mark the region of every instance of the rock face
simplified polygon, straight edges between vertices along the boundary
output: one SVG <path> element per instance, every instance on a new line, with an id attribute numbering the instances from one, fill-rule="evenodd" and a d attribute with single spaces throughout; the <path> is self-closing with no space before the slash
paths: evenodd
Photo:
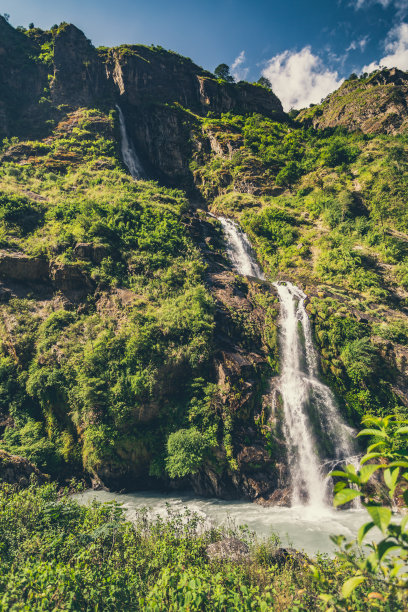
<path id="1" fill-rule="evenodd" d="M 209 73 L 205 71 L 188 59 L 159 48 L 152 49 L 139 45 L 133 45 L 110 50 L 106 58 L 106 69 L 127 119 L 127 127 L 142 159 L 147 166 L 164 179 L 174 184 L 187 183 L 189 174 L 188 163 L 190 156 L 189 142 L 195 125 L 194 117 L 182 111 L 185 107 L 200 115 L 205 115 L 209 112 L 220 113 L 231 111 L 246 113 L 258 112 L 270 116 L 283 117 L 282 104 L 273 93 L 261 87 L 247 83 L 232 84 L 219 82 Z"/>
<path id="2" fill-rule="evenodd" d="M 360 130 L 365 133 L 383 133 L 396 134 L 405 131 L 408 126 L 408 73 L 393 68 L 380 70 L 366 78 L 348 80 L 336 91 L 329 95 L 323 103 L 302 111 L 298 116 L 299 121 L 320 129 L 343 126 L 350 130 Z"/>
<path id="3" fill-rule="evenodd" d="M 50 264 L 46 258 L 38 257 L 31 257 L 19 252 L 12 252 L 0 251 L 0 278 L 6 281 L 14 281 L 25 284 L 35 284 L 42 283 L 51 284 L 55 290 L 65 293 L 86 293 L 94 287 L 92 282 L 79 265 L 71 264 Z M 88 245 L 78 245 L 77 253 L 83 256 L 85 250 L 87 255 L 90 250 L 89 259 L 100 262 L 105 253 L 103 245 L 90 246 Z"/>
<path id="4" fill-rule="evenodd" d="M 195 65 L 191 60 L 160 48 L 150 48 L 140 45 L 118 47 L 109 51 L 106 60 L 106 68 L 108 76 L 114 83 L 122 101 L 131 106 L 144 106 L 151 103 L 170 104 L 175 103 L 204 115 L 209 111 L 218 113 L 231 111 L 240 112 L 259 112 L 268 116 L 277 113 L 283 114 L 282 105 L 276 96 L 267 89 L 248 83 L 231 84 L 217 81 L 212 74 Z"/>
<path id="5" fill-rule="evenodd" d="M 42 282 L 49 280 L 49 265 L 47 259 L 35 257 L 31 258 L 22 253 L 14 253 L 0 252 L 0 277 L 7 278 L 14 280 L 27 282 L 38 281 Z"/>
<path id="6" fill-rule="evenodd" d="M 220 393 L 219 410 L 231 414 L 234 421 L 233 448 L 236 465 L 227 462 L 225 448 L 216 449 L 214 459 L 206 462 L 202 469 L 190 479 L 191 485 L 198 495 L 232 499 L 240 497 L 263 504 L 268 503 L 274 494 L 275 503 L 288 503 L 281 495 L 286 473 L 281 461 L 271 455 L 265 447 L 265 432 L 271 433 L 271 428 L 267 423 L 263 434 L 257 423 L 261 417 L 268 421 L 270 404 L 267 400 L 267 391 L 264 381 L 271 371 L 267 360 L 275 355 L 276 345 L 268 344 L 262 332 L 266 327 L 266 308 L 258 302 L 269 302 L 273 309 L 276 299 L 270 285 L 248 280 L 238 280 L 230 268 L 230 263 L 222 257 L 217 249 L 218 243 L 223 250 L 223 244 L 210 223 L 191 217 L 191 232 L 205 254 L 209 266 L 207 282 L 216 304 L 216 327 L 214 340 L 218 349 L 214 359 L 215 377 Z M 285 453 L 284 444 L 277 453 L 283 458 Z M 262 397 L 265 397 L 265 410 L 262 417 Z M 213 245 L 213 250 L 208 249 L 208 244 Z"/>
<path id="7" fill-rule="evenodd" d="M 113 102 L 113 93 L 107 82 L 104 67 L 98 56 L 96 49 L 80 30 L 70 23 L 59 28 L 54 38 L 54 76 L 52 88 L 52 97 L 55 104 L 65 104 L 72 108 L 76 108 L 80 106 L 95 106 L 101 103 Z"/>
<path id="8" fill-rule="evenodd" d="M 40 48 L 36 43 L 10 26 L 4 18 L 0 15 L 0 139 L 9 136 L 19 135 L 30 131 L 33 137 L 37 134 L 36 123 L 42 120 L 44 111 L 38 103 L 45 89 L 48 85 L 46 66 L 35 61 L 35 57 L 40 53 Z"/>
<path id="9" fill-rule="evenodd" d="M 118 48 L 96 50 L 82 32 L 72 24 L 63 24 L 51 32 L 32 30 L 29 36 L 15 30 L 0 16 L 0 139 L 13 134 L 25 138 L 47 134 L 50 120 L 61 120 L 66 112 L 85 106 L 92 108 L 101 105 L 113 107 L 118 101 L 124 113 L 128 132 L 136 147 L 142 161 L 149 173 L 171 184 L 184 185 L 192 184 L 189 168 L 191 134 L 196 122 L 191 112 L 202 115 L 232 111 L 246 113 L 258 112 L 270 116 L 283 117 L 282 104 L 272 92 L 262 87 L 247 83 L 232 84 L 220 82 L 189 59 L 157 47 L 151 48 L 140 45 L 124 46 Z"/>

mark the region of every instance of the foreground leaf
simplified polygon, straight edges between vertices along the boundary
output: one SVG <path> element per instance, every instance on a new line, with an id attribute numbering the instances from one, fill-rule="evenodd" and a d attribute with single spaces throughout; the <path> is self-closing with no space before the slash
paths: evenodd
<path id="1" fill-rule="evenodd" d="M 343 598 L 348 598 L 355 589 L 359 585 L 367 579 L 363 576 L 354 576 L 346 581 L 343 585 L 341 593 Z"/>
<path id="2" fill-rule="evenodd" d="M 353 489 L 343 489 L 337 493 L 334 498 L 333 503 L 335 507 L 342 505 L 351 501 L 357 497 L 362 496 L 362 493 Z"/>
<path id="3" fill-rule="evenodd" d="M 391 520 L 392 514 L 391 510 L 389 508 L 378 506 L 365 506 L 370 515 L 375 525 L 385 534 L 387 528 Z"/>

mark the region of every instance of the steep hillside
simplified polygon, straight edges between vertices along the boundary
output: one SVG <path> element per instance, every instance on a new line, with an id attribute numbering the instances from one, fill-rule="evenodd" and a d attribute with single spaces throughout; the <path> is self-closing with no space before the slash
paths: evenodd
<path id="1" fill-rule="evenodd" d="M 2 353 L 1 366 L 1 404 L 3 447 L 11 453 L 25 456 L 55 476 L 86 473 L 110 486 L 148 486 L 169 481 L 165 471 L 166 441 L 170 433 L 180 429 L 199 436 L 200 451 L 196 460 L 203 468 L 194 482 L 197 491 L 225 496 L 246 494 L 251 499 L 273 491 L 277 484 L 276 468 L 265 450 L 266 439 L 254 420 L 260 410 L 264 376 L 276 361 L 276 336 L 274 332 L 275 298 L 260 286 L 234 278 L 225 258 L 219 231 L 212 221 L 202 221 L 190 208 L 183 192 L 161 188 L 155 182 L 133 181 L 123 170 L 117 154 L 117 112 L 106 115 L 97 110 L 81 109 L 69 115 L 45 141 L 24 142 L 7 147 L 3 155 L 0 177 L 2 235 L 0 252 Z"/>
<path id="2" fill-rule="evenodd" d="M 202 133 L 212 132 L 220 146 L 213 148 L 214 154 L 194 161 L 196 183 L 206 197 L 213 212 L 237 218 L 252 240 L 260 259 L 271 278 L 289 279 L 301 285 L 310 297 L 308 309 L 314 321 L 316 340 L 321 352 L 321 364 L 327 379 L 335 390 L 349 420 L 358 426 L 362 414 L 405 411 L 408 400 L 407 388 L 408 296 L 405 275 L 408 239 L 406 210 L 408 145 L 405 136 L 368 136 L 331 130 L 317 131 L 274 121 L 258 115 L 247 117 L 228 114 L 218 119 L 208 119 L 203 122 Z"/>
<path id="3" fill-rule="evenodd" d="M 153 175 L 170 184 L 192 188 L 192 183 L 188 163 L 192 151 L 191 132 L 197 122 L 197 116 L 230 111 L 245 112 L 261 112 L 268 116 L 283 116 L 281 103 L 271 91 L 258 85 L 243 83 L 233 84 L 219 81 L 188 59 L 159 47 L 146 47 L 139 45 L 95 49 L 82 32 L 72 24 L 62 24 L 50 31 L 34 29 L 24 33 L 16 31 L 0 15 L 0 39 L 3 45 L 0 60 L 0 138 L 14 135 L 22 138 L 45 137 L 69 113 L 80 107 L 99 108 L 105 112 L 120 103 L 127 118 L 128 129 L 143 162 Z"/>
<path id="4" fill-rule="evenodd" d="M 320 105 L 311 105 L 311 108 L 303 110 L 297 115 L 297 120 L 306 125 L 321 129 L 341 126 L 350 131 L 359 130 L 366 134 L 377 133 L 397 134 L 405 132 L 408 126 L 407 120 L 408 102 L 408 74 L 395 68 L 379 70 L 369 75 L 364 74 L 358 78 L 355 74 L 344 82 L 339 89 L 331 94 Z"/>

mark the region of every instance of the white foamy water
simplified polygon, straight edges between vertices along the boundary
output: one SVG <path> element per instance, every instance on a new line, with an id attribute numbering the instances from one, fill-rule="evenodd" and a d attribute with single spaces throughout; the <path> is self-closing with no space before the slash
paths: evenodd
<path id="1" fill-rule="evenodd" d="M 144 175 L 143 168 L 132 143 L 128 136 L 124 116 L 120 107 L 116 105 L 118 112 L 121 137 L 121 149 L 123 160 L 133 178 L 137 180 L 141 179 Z"/>
<path id="2" fill-rule="evenodd" d="M 363 510 L 336 511 L 328 508 L 317 516 L 311 508 L 299 507 L 286 508 L 282 507 L 263 507 L 253 503 L 242 501 L 228 501 L 217 499 L 207 499 L 195 497 L 191 495 L 170 495 L 148 492 L 129 494 L 120 494 L 89 490 L 74 496 L 81 504 L 89 504 L 94 499 L 101 502 L 116 501 L 123 504 L 128 520 L 132 521 L 136 515 L 136 511 L 148 506 L 151 515 L 166 516 L 166 504 L 170 504 L 170 509 L 182 512 L 185 507 L 205 518 L 205 525 L 230 525 L 231 521 L 237 525 L 246 525 L 260 537 L 267 537 L 273 534 L 279 535 L 283 546 L 289 545 L 310 555 L 321 553 L 333 554 L 336 548 L 330 539 L 331 535 L 343 534 L 348 538 L 355 538 L 359 526 L 368 518 Z"/>
<path id="3" fill-rule="evenodd" d="M 332 502 L 331 497 L 329 471 L 334 467 L 346 463 L 358 464 L 358 458 L 352 429 L 344 423 L 338 411 L 334 397 L 330 389 L 319 380 L 317 353 L 314 348 L 311 325 L 305 306 L 306 294 L 290 282 L 276 282 L 274 285 L 278 293 L 281 308 L 280 319 L 280 375 L 278 381 L 278 388 L 282 399 L 284 412 L 284 429 L 287 446 L 292 492 L 292 507 L 309 507 L 315 516 L 325 516 Z M 239 274 L 265 279 L 264 275 L 255 259 L 248 238 L 235 222 L 221 217 L 220 221 L 225 235 L 228 254 L 235 269 Z M 318 442 L 318 435 L 325 437 Z"/>

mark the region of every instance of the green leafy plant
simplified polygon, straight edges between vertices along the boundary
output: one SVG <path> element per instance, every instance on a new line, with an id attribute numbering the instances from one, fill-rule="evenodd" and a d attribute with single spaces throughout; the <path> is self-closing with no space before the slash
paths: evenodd
<path id="1" fill-rule="evenodd" d="M 396 503 L 402 501 L 405 508 L 408 504 L 408 457 L 407 452 L 408 430 L 407 421 L 401 421 L 392 416 L 382 417 L 367 416 L 362 421 L 366 427 L 357 435 L 371 437 L 372 441 L 361 461 L 358 469 L 348 464 L 343 471 L 337 470 L 332 472 L 332 476 L 339 480 L 335 486 L 334 506 L 338 507 L 351 502 L 357 498 L 368 513 L 370 520 L 361 526 L 355 542 L 347 542 L 344 536 L 333 537 L 333 541 L 340 547 L 338 557 L 349 571 L 349 575 L 343 584 L 339 595 L 322 595 L 323 600 L 337 607 L 332 609 L 347 609 L 345 601 L 352 597 L 357 587 L 369 589 L 374 593 L 380 590 L 393 594 L 402 606 L 408 601 L 408 574 L 407 570 L 408 548 L 408 515 L 399 518 L 393 511 Z M 370 544 L 363 544 L 370 532 L 376 528 L 380 535 Z M 380 601 L 386 601 L 389 596 L 377 594 Z M 322 580 L 322 575 L 315 571 L 315 577 Z"/>

